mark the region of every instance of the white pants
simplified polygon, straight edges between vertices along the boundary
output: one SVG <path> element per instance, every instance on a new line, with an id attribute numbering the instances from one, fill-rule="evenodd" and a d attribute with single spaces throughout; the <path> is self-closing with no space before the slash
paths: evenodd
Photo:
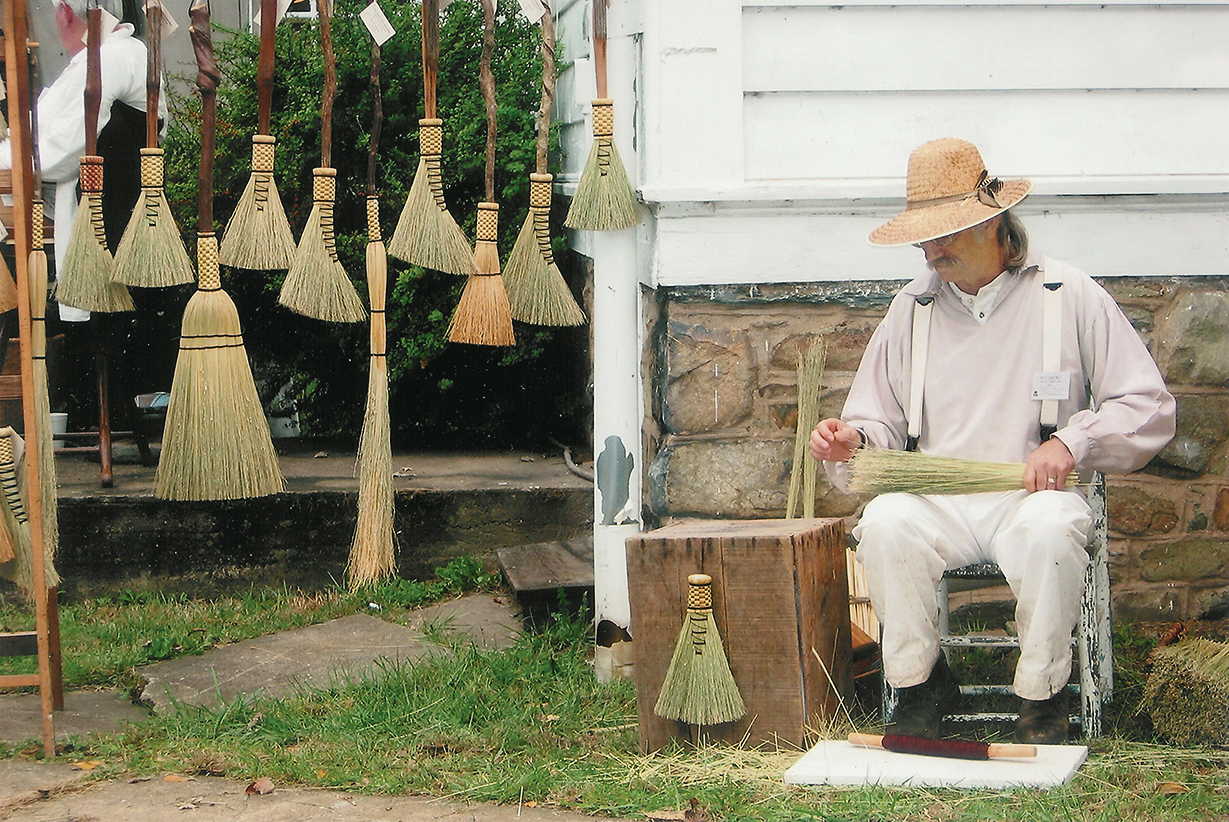
<path id="1" fill-rule="evenodd" d="M 1014 682 L 1016 695 L 1032 700 L 1044 700 L 1055 694 L 1069 679 L 1072 663 L 1070 639 L 1078 619 L 1092 525 L 1091 513 L 1084 495 L 1075 491 L 1022 491 L 951 496 L 894 493 L 877 496 L 867 506 L 852 534 L 858 540 L 857 557 L 864 568 L 872 605 L 883 628 L 882 655 L 886 679 L 895 687 L 908 687 L 925 681 L 939 656 L 937 589 L 945 570 L 990 561 L 999 564 L 1016 598 L 1016 620 L 1021 649 Z"/>

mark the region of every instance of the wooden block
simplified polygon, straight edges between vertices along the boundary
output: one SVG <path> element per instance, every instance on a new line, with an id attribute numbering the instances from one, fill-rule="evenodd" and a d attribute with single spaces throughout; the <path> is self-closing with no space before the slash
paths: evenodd
<path id="1" fill-rule="evenodd" d="M 749 713 L 737 722 L 701 729 L 707 739 L 754 747 L 762 743 L 805 746 L 808 727 L 816 727 L 840 712 L 839 701 L 852 699 L 851 644 L 843 521 L 835 519 L 686 522 L 638 535 L 626 543 L 641 750 L 655 751 L 674 741 L 693 742 L 702 734 L 680 723 L 663 719 L 653 712 L 684 618 L 688 574 L 705 573 L 713 577 L 714 614 L 731 669 Z"/>

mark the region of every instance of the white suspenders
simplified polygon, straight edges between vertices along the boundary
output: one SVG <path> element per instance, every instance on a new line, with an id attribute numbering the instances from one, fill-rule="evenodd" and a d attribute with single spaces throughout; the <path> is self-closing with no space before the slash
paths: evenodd
<path id="1" fill-rule="evenodd" d="M 921 428 L 924 385 L 927 365 L 931 319 L 935 299 L 933 295 L 916 296 L 912 327 L 911 373 L 909 405 L 907 420 L 907 437 L 905 451 L 917 451 Z"/>

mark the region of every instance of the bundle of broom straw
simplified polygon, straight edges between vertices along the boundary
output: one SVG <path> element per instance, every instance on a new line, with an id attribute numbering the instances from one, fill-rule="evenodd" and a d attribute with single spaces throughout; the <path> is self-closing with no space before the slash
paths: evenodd
<path id="1" fill-rule="evenodd" d="M 797 514 L 800 491 L 802 499 L 802 516 L 808 518 L 814 517 L 815 495 L 818 463 L 809 457 L 808 447 L 810 434 L 819 420 L 819 405 L 827 350 L 825 340 L 818 338 L 804 350 L 799 350 L 796 367 L 798 396 L 796 432 L 789 488 L 787 495 L 786 518 L 794 518 Z"/>
<path id="2" fill-rule="evenodd" d="M 11 427 L 0 428 L 0 512 L 0 517 L 12 549 L 12 556 L 0 566 L 0 575 L 16 584 L 27 599 L 34 599 L 33 562 L 33 548 L 23 483 L 18 469 L 22 459 L 21 449 L 23 442 Z M 55 588 L 61 581 L 44 549 L 44 584 L 47 589 Z M 5 552 L 0 547 L 0 557 Z"/>
<path id="3" fill-rule="evenodd" d="M 712 578 L 705 574 L 693 574 L 688 577 L 689 588 L 686 619 L 676 641 L 676 645 L 654 712 L 661 717 L 694 725 L 706 726 L 735 721 L 745 714 L 745 706 L 728 664 L 713 615 L 712 602 Z"/>
<path id="4" fill-rule="evenodd" d="M 1186 746 L 1202 745 L 1223 746 L 1229 743 L 1229 645 L 1198 637 L 1188 637 L 1177 643 L 1156 648 L 1152 654 L 1153 665 L 1146 682 L 1141 708 L 1151 716 L 1155 728 L 1175 744 Z"/>
<path id="5" fill-rule="evenodd" d="M 371 309 L 369 382 L 366 408 L 358 455 L 359 484 L 357 521 L 346 570 L 347 585 L 352 591 L 395 574 L 394 490 L 389 410 L 386 323 L 387 259 L 379 221 L 379 202 L 376 193 L 376 155 L 382 123 L 382 101 L 380 79 L 380 46 L 373 38 L 371 56 L 371 79 L 374 103 L 373 125 L 369 144 L 367 198 L 368 243 L 366 251 L 366 270 Z"/>
<path id="6" fill-rule="evenodd" d="M 865 447 L 857 450 L 849 463 L 850 477 L 849 490 L 854 493 L 872 493 L 963 494 L 1020 490 L 1023 486 L 1024 464 L 983 462 L 935 456 L 917 452 Z M 1078 473 L 1072 472 L 1067 479 L 1067 487 L 1078 485 Z"/>
<path id="7" fill-rule="evenodd" d="M 282 491 L 283 479 L 246 354 L 237 310 L 220 283 L 217 238 L 213 232 L 212 183 L 216 120 L 216 89 L 220 76 L 213 54 L 207 0 L 197 0 L 190 10 L 190 34 L 198 65 L 197 81 L 203 104 L 197 254 L 199 285 L 184 311 L 179 352 L 168 408 L 162 452 L 157 471 L 155 495 L 162 499 L 203 500 L 257 497 Z"/>
<path id="8" fill-rule="evenodd" d="M 164 152 L 158 145 L 158 115 L 161 90 L 161 41 L 163 8 L 156 2 L 147 5 L 147 40 L 148 58 L 146 88 L 146 148 L 141 150 L 141 197 L 129 220 L 115 254 L 111 277 L 114 282 L 141 287 L 169 287 L 193 282 L 195 278 L 180 232 L 165 196 L 164 185 Z"/>
<path id="9" fill-rule="evenodd" d="M 536 172 L 530 174 L 530 207 L 504 271 L 504 278 L 513 319 L 532 324 L 555 326 L 574 326 L 584 324 L 586 317 L 574 298 L 553 258 L 549 226 L 553 176 L 547 172 L 549 125 L 555 85 L 555 48 L 553 18 L 549 3 L 543 0 L 545 9 L 541 19 L 541 48 L 543 63 L 541 104 L 539 109 L 536 148 Z"/>
<path id="10" fill-rule="evenodd" d="M 607 0 L 593 0 L 594 27 L 593 43 L 597 98 L 592 101 L 593 141 L 589 156 L 571 203 L 565 223 L 570 228 L 590 230 L 621 230 L 635 225 L 638 220 L 636 200 L 625 168 L 614 142 L 614 122 L 613 101 L 607 97 Z"/>
<path id="11" fill-rule="evenodd" d="M 43 223 L 43 202 L 36 198 L 32 212 L 32 248 L 29 258 L 29 297 L 31 305 L 31 339 L 34 412 L 36 425 L 35 448 L 38 471 L 45 576 L 54 577 L 54 560 L 58 550 L 58 518 L 57 477 L 51 421 L 46 352 L 46 315 L 48 280 L 48 262 L 44 246 Z M 35 158 L 35 182 L 39 178 L 36 149 Z"/>
<path id="12" fill-rule="evenodd" d="M 441 163 L 443 140 L 443 121 L 437 117 L 437 91 L 439 47 L 439 0 L 422 0 L 422 59 L 424 86 L 424 118 L 419 121 L 420 159 L 409 193 L 388 248 L 390 254 L 409 263 L 433 270 L 462 275 L 470 275 L 478 273 L 468 241 L 449 212 L 443 193 Z"/>
<path id="13" fill-rule="evenodd" d="M 453 342 L 483 345 L 510 346 L 515 344 L 511 310 L 501 272 L 498 248 L 498 205 L 495 201 L 495 156 L 498 108 L 491 62 L 494 46 L 494 0 L 482 0 L 484 15 L 484 35 L 479 76 L 485 104 L 487 120 L 484 179 L 486 200 L 478 204 L 474 260 L 478 273 L 469 276 L 449 326 L 448 339 Z"/>
<path id="14" fill-rule="evenodd" d="M 238 204 L 227 225 L 219 254 L 220 264 L 250 270 L 288 270 L 293 261 L 296 247 L 274 177 L 276 138 L 271 135 L 271 113 L 276 41 L 277 0 L 261 0 L 260 46 L 257 76 L 258 106 L 258 121 L 257 132 L 252 139 L 251 175 Z"/>
<path id="15" fill-rule="evenodd" d="M 351 279 L 338 258 L 334 230 L 334 204 L 336 196 L 336 172 L 331 166 L 332 111 L 337 89 L 337 80 L 331 33 L 328 0 L 318 0 L 318 7 L 325 78 L 322 99 L 321 144 L 321 167 L 313 169 L 313 205 L 290 268 L 279 295 L 279 302 L 297 313 L 325 321 L 355 323 L 366 319 L 366 312 Z"/>

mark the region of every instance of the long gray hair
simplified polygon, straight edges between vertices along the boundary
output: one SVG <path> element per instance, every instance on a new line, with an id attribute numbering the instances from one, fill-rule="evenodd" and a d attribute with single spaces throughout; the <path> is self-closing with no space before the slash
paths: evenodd
<path id="1" fill-rule="evenodd" d="M 1026 229 L 1013 211 L 1009 209 L 1001 213 L 997 228 L 997 239 L 1004 253 L 1005 265 L 1006 270 L 1016 274 L 1023 266 L 1028 256 L 1028 237 Z"/>
<path id="2" fill-rule="evenodd" d="M 73 11 L 75 17 L 83 21 L 87 20 L 88 12 L 88 0 L 60 0 L 64 3 Z M 119 19 L 122 19 L 123 15 L 122 4 L 121 0 L 99 0 L 98 6 Z"/>

